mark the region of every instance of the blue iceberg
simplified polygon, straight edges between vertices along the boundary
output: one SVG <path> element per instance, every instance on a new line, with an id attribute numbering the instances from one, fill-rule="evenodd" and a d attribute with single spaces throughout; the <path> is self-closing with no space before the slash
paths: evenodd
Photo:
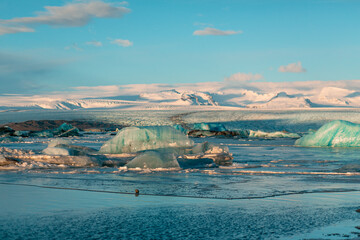
<path id="1" fill-rule="evenodd" d="M 78 136 L 80 135 L 79 130 L 78 128 L 72 126 L 71 124 L 63 123 L 63 124 L 59 126 L 59 127 L 52 130 L 53 134 L 56 136 L 61 137 Z"/>
<path id="2" fill-rule="evenodd" d="M 50 138 L 55 136 L 58 137 L 64 137 L 79 136 L 80 134 L 80 133 L 79 129 L 71 125 L 71 124 L 64 123 L 57 128 L 50 130 L 45 130 L 33 132 L 29 132 L 27 136 L 36 137 L 46 137 Z"/>
<path id="3" fill-rule="evenodd" d="M 193 124 L 193 129 L 195 130 L 212 131 L 218 132 L 227 131 L 226 127 L 223 124 L 219 123 L 197 123 Z"/>
<path id="4" fill-rule="evenodd" d="M 296 141 L 295 144 L 299 146 L 316 147 L 360 147 L 360 124 L 357 124 L 350 122 L 342 120 L 338 120 L 330 122 L 324 125 L 319 129 L 315 132 L 304 136 Z"/>
<path id="5" fill-rule="evenodd" d="M 133 153 L 141 151 L 165 148 L 186 148 L 194 146 L 194 142 L 188 138 L 185 134 L 171 127 L 167 126 L 152 126 L 150 127 L 128 127 L 123 129 L 119 131 L 115 137 L 107 142 L 101 147 L 100 152 L 101 153 L 119 154 L 120 153 Z"/>
<path id="6" fill-rule="evenodd" d="M 180 131 L 181 132 L 185 134 L 188 134 L 188 130 L 183 127 L 182 125 L 178 124 L 174 125 L 173 124 L 173 128 L 175 128 L 175 129 Z"/>

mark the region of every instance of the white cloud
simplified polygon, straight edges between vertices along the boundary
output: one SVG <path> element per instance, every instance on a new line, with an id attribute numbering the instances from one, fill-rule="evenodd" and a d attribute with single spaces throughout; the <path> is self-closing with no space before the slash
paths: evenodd
<path id="1" fill-rule="evenodd" d="M 225 31 L 213 28 L 207 27 L 205 29 L 201 30 L 197 30 L 193 32 L 193 35 L 203 36 L 206 35 L 223 35 L 221 36 L 228 35 L 241 34 L 242 32 L 243 31 L 226 30 Z"/>
<path id="2" fill-rule="evenodd" d="M 102 42 L 98 41 L 88 41 L 90 42 L 86 42 L 85 44 L 97 47 L 101 47 L 102 46 Z"/>
<path id="3" fill-rule="evenodd" d="M 113 44 L 114 44 L 124 47 L 129 47 L 133 45 L 133 42 L 132 42 L 128 40 L 118 39 L 116 39 L 110 42 Z"/>
<path id="4" fill-rule="evenodd" d="M 57 26 L 72 27 L 83 26 L 90 22 L 94 18 L 120 18 L 125 14 L 130 12 L 130 9 L 123 7 L 118 4 L 99 1 L 93 1 L 89 2 L 72 3 L 62 6 L 46 6 L 44 7 L 46 11 L 36 13 L 36 16 L 32 17 L 22 17 L 5 20 L 0 20 L 0 29 L 4 29 L 0 33 L 4 34 L 22 32 L 31 32 L 32 29 L 26 27 L 26 25 L 44 25 Z"/>
<path id="5" fill-rule="evenodd" d="M 238 82 L 246 82 L 255 81 L 263 79 L 263 76 L 261 74 L 245 73 L 236 73 L 227 78 L 225 78 L 225 81 Z"/>
<path id="6" fill-rule="evenodd" d="M 1 26 L 0 24 L 0 35 L 10 34 L 24 32 L 32 32 L 36 31 L 34 29 L 22 26 Z"/>
<path id="7" fill-rule="evenodd" d="M 303 68 L 301 63 L 300 61 L 296 63 L 291 63 L 285 66 L 285 65 L 279 67 L 278 71 L 281 72 L 288 72 L 297 73 L 306 72 L 306 69 Z"/>

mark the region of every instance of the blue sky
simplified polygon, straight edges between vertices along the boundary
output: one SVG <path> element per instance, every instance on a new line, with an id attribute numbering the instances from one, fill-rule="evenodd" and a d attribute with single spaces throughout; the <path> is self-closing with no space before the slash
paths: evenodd
<path id="1" fill-rule="evenodd" d="M 156 0 L 152 1 L 138 0 L 121 1 L 1 0 L 0 5 L 1 16 L 0 25 L 0 79 L 2 83 L 1 94 L 30 94 L 64 90 L 78 86 L 117 85 L 140 83 L 181 83 L 231 81 L 239 82 L 256 81 L 273 81 L 340 80 L 360 79 L 360 33 L 359 29 L 360 17 L 360 1 L 342 0 L 262 0 L 205 0 Z M 57 7 L 58 12 L 54 13 L 49 6 Z"/>

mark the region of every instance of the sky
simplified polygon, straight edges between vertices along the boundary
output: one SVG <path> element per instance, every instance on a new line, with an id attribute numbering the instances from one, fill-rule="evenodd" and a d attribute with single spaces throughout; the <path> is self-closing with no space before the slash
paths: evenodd
<path id="1" fill-rule="evenodd" d="M 127 1 L 41 0 L 0 0 L 0 79 L 1 83 L 0 94 L 36 94 L 97 86 L 158 83 L 163 84 L 182 84 L 204 82 L 243 83 L 263 81 L 267 82 L 326 81 L 360 79 L 360 1 L 354 0 L 192 0 L 131 0 Z"/>

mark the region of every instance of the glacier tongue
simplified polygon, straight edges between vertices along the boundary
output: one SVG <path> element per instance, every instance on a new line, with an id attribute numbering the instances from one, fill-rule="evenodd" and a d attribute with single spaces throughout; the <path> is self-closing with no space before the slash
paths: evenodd
<path id="1" fill-rule="evenodd" d="M 183 148 L 192 147 L 195 143 L 185 135 L 179 131 L 171 127 L 167 126 L 153 126 L 151 127 L 129 127 L 125 128 L 118 132 L 116 136 L 112 139 L 107 142 L 101 147 L 100 152 L 103 153 L 109 153 L 113 154 L 120 153 L 130 153 L 142 151 L 146 150 L 150 150 L 164 148 Z"/>
<path id="2" fill-rule="evenodd" d="M 314 133 L 309 134 L 304 136 L 296 141 L 295 144 L 299 146 L 322 147 L 360 147 L 360 124 L 357 124 L 350 122 L 342 120 L 337 120 L 328 123 L 324 125 L 318 130 Z"/>

